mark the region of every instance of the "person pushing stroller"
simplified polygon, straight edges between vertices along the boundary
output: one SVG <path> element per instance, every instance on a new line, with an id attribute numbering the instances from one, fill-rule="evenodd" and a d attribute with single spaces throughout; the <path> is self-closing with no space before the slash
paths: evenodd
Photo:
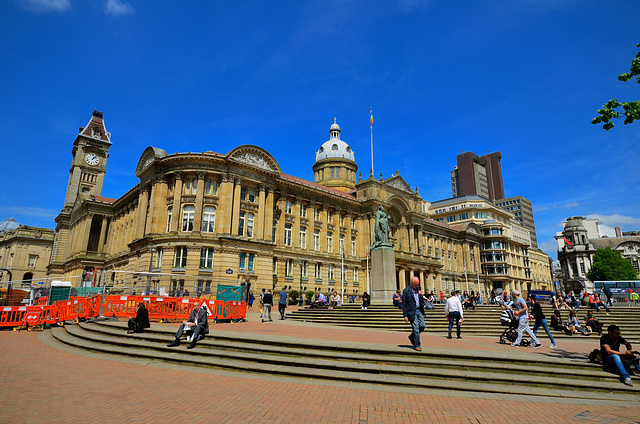
<path id="1" fill-rule="evenodd" d="M 528 323 L 529 319 L 527 302 L 520 296 L 519 290 L 512 290 L 511 293 L 517 298 L 514 304 L 515 310 L 514 314 L 519 320 L 518 335 L 514 343 L 511 345 L 518 348 L 524 332 L 525 330 L 531 338 L 534 348 L 538 348 L 542 346 L 538 339 L 530 328 Z"/>

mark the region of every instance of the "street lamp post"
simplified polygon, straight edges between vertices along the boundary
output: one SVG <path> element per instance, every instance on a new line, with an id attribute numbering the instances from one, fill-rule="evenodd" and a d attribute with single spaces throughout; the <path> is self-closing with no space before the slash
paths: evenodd
<path id="1" fill-rule="evenodd" d="M 153 267 L 153 256 L 156 251 L 156 249 L 151 247 L 150 251 L 151 255 L 149 265 L 149 269 L 147 277 L 147 281 L 145 291 L 146 296 L 150 295 L 151 283 L 151 274 Z"/>

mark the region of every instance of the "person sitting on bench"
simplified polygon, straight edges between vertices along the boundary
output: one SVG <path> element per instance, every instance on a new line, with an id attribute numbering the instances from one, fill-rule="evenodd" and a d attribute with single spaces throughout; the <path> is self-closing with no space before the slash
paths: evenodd
<path id="1" fill-rule="evenodd" d="M 209 329 L 207 317 L 207 308 L 204 301 L 200 304 L 196 303 L 188 319 L 181 324 L 175 336 L 175 340 L 167 346 L 170 347 L 180 346 L 180 338 L 185 330 L 192 333 L 192 338 L 191 342 L 187 348 L 192 350 L 195 346 L 197 341 L 205 337 L 203 336 L 209 333 Z"/>
<path id="2" fill-rule="evenodd" d="M 138 304 L 136 316 L 135 318 L 130 318 L 128 322 L 128 334 L 137 333 L 142 333 L 145 328 L 150 328 L 150 325 L 148 311 L 146 308 L 145 303 L 141 302 Z"/>

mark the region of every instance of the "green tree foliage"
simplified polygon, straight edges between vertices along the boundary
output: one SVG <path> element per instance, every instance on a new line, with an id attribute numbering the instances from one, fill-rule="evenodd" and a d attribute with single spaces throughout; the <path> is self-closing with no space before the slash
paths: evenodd
<path id="1" fill-rule="evenodd" d="M 637 273 L 631 262 L 623 257 L 619 251 L 613 250 L 608 247 L 602 248 L 596 250 L 593 263 L 589 271 L 586 275 L 590 281 L 610 281 L 633 280 L 637 279 Z"/>
<path id="2" fill-rule="evenodd" d="M 612 120 L 624 117 L 624 124 L 629 124 L 636 120 L 640 120 L 640 101 L 620 102 L 616 99 L 612 99 L 603 105 L 603 108 L 598 110 L 599 116 L 592 119 L 592 124 L 603 124 L 603 129 L 608 131 L 615 126 Z M 630 71 L 631 72 L 619 74 L 618 79 L 623 82 L 627 82 L 635 77 L 638 84 L 640 84 L 640 51 L 632 61 Z M 640 49 L 640 42 L 636 46 Z"/>

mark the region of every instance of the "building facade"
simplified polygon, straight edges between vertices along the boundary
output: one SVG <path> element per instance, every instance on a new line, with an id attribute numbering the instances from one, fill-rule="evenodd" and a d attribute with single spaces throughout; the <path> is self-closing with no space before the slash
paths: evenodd
<path id="1" fill-rule="evenodd" d="M 553 290 L 549 256 L 532 245 L 530 231 L 516 220 L 512 213 L 481 196 L 475 195 L 464 195 L 431 203 L 429 211 L 432 217 L 440 222 L 455 226 L 473 223 L 481 229 L 482 235 L 479 247 L 480 252 L 479 261 L 471 264 L 471 271 L 477 274 L 478 279 L 484 279 L 484 287 L 489 290 L 494 289 L 516 289 L 522 292 L 530 290 Z M 476 270 L 474 265 L 479 266 Z"/>
<path id="2" fill-rule="evenodd" d="M 603 226 L 596 220 L 583 217 L 570 217 L 564 224 L 564 228 L 561 233 L 557 233 L 556 238 L 558 245 L 558 260 L 561 266 L 562 284 L 565 290 L 578 290 L 585 289 L 591 293 L 594 288 L 593 283 L 585 276 L 591 267 L 596 250 L 608 247 L 621 253 L 624 258 L 631 261 L 640 279 L 640 236 L 612 237 L 607 235 L 612 233 L 611 227 Z"/>
<path id="3" fill-rule="evenodd" d="M 31 227 L 19 224 L 11 218 L 0 223 L 0 267 L 11 271 L 11 279 L 8 272 L 0 270 L 0 282 L 10 280 L 16 283 L 23 283 L 28 286 L 33 282 L 46 280 L 47 268 L 51 254 L 55 232 L 51 229 Z"/>
<path id="4" fill-rule="evenodd" d="M 501 152 L 495 152 L 479 157 L 471 152 L 465 152 L 457 155 L 457 165 L 451 173 L 452 187 L 452 191 L 453 197 L 468 195 L 478 195 L 493 201 L 504 198 L 504 187 L 500 162 L 502 157 Z"/>
<path id="5" fill-rule="evenodd" d="M 95 111 L 88 125 L 81 128 L 73 144 L 70 178 L 64 206 L 56 221 L 56 232 L 49 273 L 59 279 L 95 274 L 96 284 L 108 285 L 125 293 L 152 291 L 157 293 L 187 290 L 192 294 L 204 294 L 215 291 L 215 284 L 249 282 L 252 290 L 281 288 L 300 290 L 340 291 L 344 283 L 345 294 L 358 296 L 371 289 L 368 285 L 368 248 L 372 242 L 375 211 L 382 205 L 392 218 L 390 239 L 394 246 L 398 289 L 405 287 L 412 276 L 419 276 L 426 289 L 440 291 L 463 286 L 465 268 L 480 258 L 481 229 L 474 221 L 454 226 L 431 219 L 428 205 L 397 172 L 388 179 L 358 176 L 354 152 L 340 137 L 340 128 L 335 121 L 330 128 L 330 138 L 317 150 L 313 166 L 314 182 L 283 173 L 275 158 L 266 150 L 254 145 L 239 146 L 225 154 L 213 152 L 168 154 L 160 148 L 149 147 L 143 151 L 135 171 L 140 183 L 116 199 L 102 197 L 102 190 L 111 136 L 106 130 L 102 114 Z"/>
<path id="6" fill-rule="evenodd" d="M 531 240 L 531 246 L 537 249 L 538 247 L 535 225 L 531 201 L 521 196 L 516 196 L 514 197 L 506 198 L 494 201 L 496 205 L 506 210 L 511 212 L 516 220 L 529 231 Z"/>

